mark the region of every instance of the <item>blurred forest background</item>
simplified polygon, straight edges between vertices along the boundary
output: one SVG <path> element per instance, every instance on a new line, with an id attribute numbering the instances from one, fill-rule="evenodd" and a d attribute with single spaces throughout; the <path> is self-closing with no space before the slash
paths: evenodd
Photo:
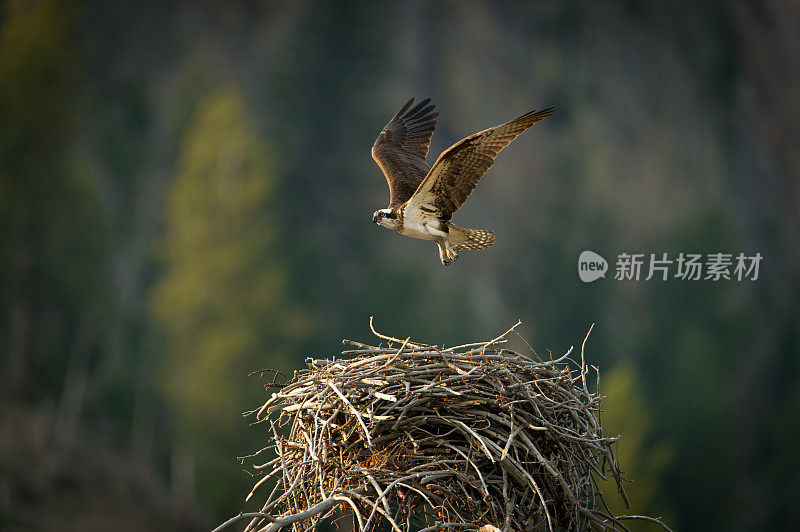
<path id="1" fill-rule="evenodd" d="M 173 2 L 10 0 L 0 10 L 0 528 L 10 530 L 204 530 L 240 509 L 252 480 L 234 458 L 259 449 L 264 430 L 248 428 L 238 414 L 259 404 L 263 382 L 247 373 L 262 368 L 298 369 L 306 356 L 337 353 L 342 338 L 369 339 L 368 317 L 385 333 L 444 345 L 493 338 L 521 317 L 526 339 L 544 356 L 578 345 L 594 321 L 586 357 L 600 368 L 609 432 L 625 434 L 619 448 L 635 512 L 663 516 L 677 530 L 800 530 L 796 503 L 800 490 L 800 149 L 800 9 L 797 2 L 646 1 L 434 2 Z M 386 185 L 369 152 L 378 131 L 411 95 L 432 98 L 442 113 L 432 147 L 433 157 L 460 138 L 535 108 L 557 107 L 558 111 L 509 146 L 458 217 L 460 225 L 496 229 L 498 245 L 443 269 L 434 247 L 372 226 L 371 213 L 387 204 Z M 760 252 L 764 258 L 757 281 L 579 281 L 576 256 L 588 248 L 612 261 L 619 252 Z"/>

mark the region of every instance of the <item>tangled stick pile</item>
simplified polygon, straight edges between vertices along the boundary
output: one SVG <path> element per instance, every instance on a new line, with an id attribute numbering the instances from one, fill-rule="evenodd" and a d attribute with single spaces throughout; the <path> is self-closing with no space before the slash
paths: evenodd
<path id="1" fill-rule="evenodd" d="M 556 360 L 537 361 L 502 347 L 511 331 L 489 342 L 444 348 L 403 341 L 374 332 L 389 345 L 382 348 L 345 340 L 358 349 L 343 352 L 344 358 L 312 360 L 251 416 L 270 425 L 270 443 L 252 458 L 273 450 L 275 458 L 253 466 L 261 475 L 247 499 L 277 479 L 260 512 L 243 514 L 224 523 L 220 529 L 242 518 L 252 518 L 245 530 L 277 530 L 292 524 L 299 530 L 310 528 L 340 511 L 351 516 L 357 530 L 467 530 L 545 530 L 626 529 L 619 519 L 606 514 L 597 479 L 613 477 L 621 495 L 625 497 L 612 445 L 616 438 L 604 436 L 600 420 L 601 396 L 588 390 L 586 365 L 571 363 L 570 352 Z"/>

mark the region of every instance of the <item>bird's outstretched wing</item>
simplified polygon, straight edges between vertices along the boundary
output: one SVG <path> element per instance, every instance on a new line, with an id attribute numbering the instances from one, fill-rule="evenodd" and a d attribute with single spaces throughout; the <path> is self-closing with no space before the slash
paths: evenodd
<path id="1" fill-rule="evenodd" d="M 405 104 L 383 129 L 372 147 L 372 157 L 381 168 L 387 180 L 390 190 L 390 209 L 399 206 L 408 200 L 428 173 L 428 167 L 425 163 L 432 135 L 435 130 L 437 113 L 432 112 L 435 106 L 429 105 L 430 99 L 425 99 L 412 108 L 414 97 Z"/>
<path id="2" fill-rule="evenodd" d="M 458 142 L 442 153 L 408 202 L 408 207 L 417 209 L 443 220 L 449 220 L 452 216 L 463 204 L 474 189 L 481 178 L 492 165 L 497 154 L 520 134 L 537 122 L 553 113 L 554 109 L 550 108 L 542 111 L 532 111 L 512 121 L 472 135 Z"/>

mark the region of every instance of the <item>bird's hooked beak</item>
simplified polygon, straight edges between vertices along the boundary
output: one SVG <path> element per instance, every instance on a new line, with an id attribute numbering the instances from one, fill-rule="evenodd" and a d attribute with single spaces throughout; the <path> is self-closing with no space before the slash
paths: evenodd
<path id="1" fill-rule="evenodd" d="M 380 221 L 381 217 L 381 213 L 379 212 L 375 212 L 373 215 L 373 216 L 372 220 L 374 224 L 378 224 Z"/>

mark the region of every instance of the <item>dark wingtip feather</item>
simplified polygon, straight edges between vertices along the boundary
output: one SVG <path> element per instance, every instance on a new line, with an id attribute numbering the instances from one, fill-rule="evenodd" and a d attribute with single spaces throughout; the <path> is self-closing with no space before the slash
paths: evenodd
<path id="1" fill-rule="evenodd" d="M 436 125 L 436 121 L 432 121 L 428 122 L 427 121 L 420 124 L 414 126 L 413 128 L 409 128 L 408 133 L 409 136 L 418 135 L 418 134 L 434 130 Z"/>
<path id="2" fill-rule="evenodd" d="M 537 116 L 539 119 L 544 118 L 551 115 L 555 113 L 555 108 L 551 107 L 540 111 L 533 111 L 529 112 L 526 116 Z"/>
<path id="3" fill-rule="evenodd" d="M 416 98 L 412 97 L 411 97 L 409 101 L 401 107 L 401 108 L 396 114 L 393 118 L 394 119 L 398 118 L 405 113 L 414 102 Z"/>
<path id="4" fill-rule="evenodd" d="M 423 107 L 427 105 L 431 100 L 430 98 L 425 98 L 419 103 L 417 107 Z"/>
<path id="5" fill-rule="evenodd" d="M 551 107 L 540 111 L 534 110 L 524 114 L 512 121 L 512 123 L 523 123 L 528 124 L 527 128 L 544 118 L 545 118 L 555 113 L 555 108 Z"/>
<path id="6" fill-rule="evenodd" d="M 403 120 L 411 120 L 430 102 L 430 98 L 426 98 L 404 114 L 403 116 Z"/>
<path id="7" fill-rule="evenodd" d="M 435 107 L 434 105 L 430 105 L 421 110 L 409 118 L 407 119 L 412 121 L 419 120 L 427 117 L 427 116 Z"/>

